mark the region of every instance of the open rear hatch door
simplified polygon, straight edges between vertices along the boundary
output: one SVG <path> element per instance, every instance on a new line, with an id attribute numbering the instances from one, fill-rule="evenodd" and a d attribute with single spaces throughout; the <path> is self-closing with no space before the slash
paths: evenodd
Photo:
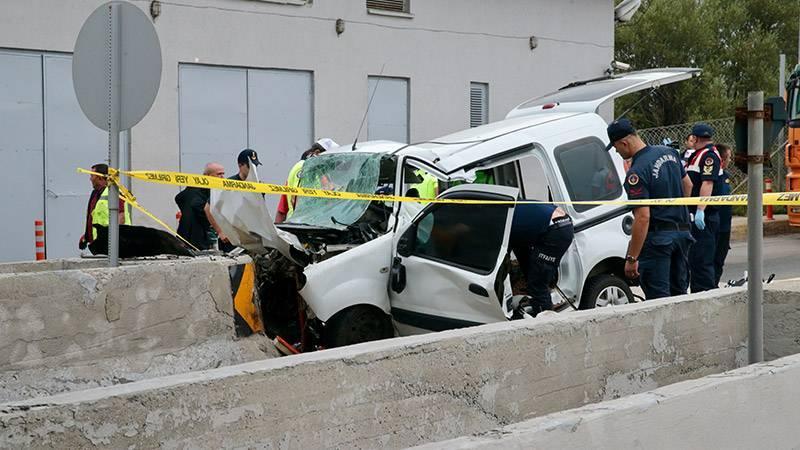
<path id="1" fill-rule="evenodd" d="M 673 83 L 699 76 L 702 70 L 694 68 L 665 68 L 637 71 L 570 83 L 556 91 L 524 102 L 509 112 L 506 118 L 519 117 L 543 112 L 590 112 L 597 113 L 601 105 L 624 95 Z"/>

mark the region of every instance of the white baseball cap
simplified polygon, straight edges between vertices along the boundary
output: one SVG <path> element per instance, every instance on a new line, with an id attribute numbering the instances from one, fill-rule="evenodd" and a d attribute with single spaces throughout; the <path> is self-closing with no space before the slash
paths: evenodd
<path id="1" fill-rule="evenodd" d="M 328 151 L 335 147 L 339 146 L 336 142 L 329 138 L 320 138 L 316 143 L 323 147 L 326 151 Z"/>

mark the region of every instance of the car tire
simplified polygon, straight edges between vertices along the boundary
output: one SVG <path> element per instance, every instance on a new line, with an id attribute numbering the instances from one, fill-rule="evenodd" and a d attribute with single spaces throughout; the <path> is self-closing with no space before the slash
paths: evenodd
<path id="1" fill-rule="evenodd" d="M 327 348 L 338 347 L 394 337 L 394 331 L 390 316 L 373 306 L 360 305 L 345 310 L 338 313 L 326 323 L 324 341 Z"/>
<path id="2" fill-rule="evenodd" d="M 634 297 L 630 288 L 626 282 L 617 276 L 609 274 L 600 274 L 588 280 L 578 308 L 582 310 L 597 308 L 612 304 L 616 305 L 630 303 L 634 303 Z"/>

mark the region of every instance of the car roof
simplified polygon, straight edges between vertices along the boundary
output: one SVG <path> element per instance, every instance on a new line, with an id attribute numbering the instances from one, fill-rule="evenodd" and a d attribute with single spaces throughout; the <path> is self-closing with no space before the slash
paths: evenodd
<path id="1" fill-rule="evenodd" d="M 530 133 L 518 133 L 524 130 L 537 133 L 536 142 L 548 139 L 552 135 L 563 133 L 585 124 L 587 120 L 604 121 L 599 115 L 573 112 L 534 115 L 502 120 L 478 127 L 467 129 L 428 141 L 409 145 L 390 141 L 371 141 L 358 144 L 356 151 L 362 152 L 395 154 L 411 156 L 425 161 L 443 173 L 447 174 L 500 157 L 507 158 L 516 158 L 508 152 L 517 150 L 521 153 L 533 150 Z M 330 153 L 347 152 L 350 147 L 345 146 L 334 150 Z"/>
<path id="2" fill-rule="evenodd" d="M 543 115 L 535 115 L 508 119 L 455 133 L 414 146 L 436 155 L 436 166 L 446 173 L 451 173 L 460 169 L 469 169 L 479 165 L 484 165 L 506 159 L 517 159 L 521 154 L 533 151 L 533 143 L 541 142 L 557 134 L 565 133 L 591 121 L 604 121 L 599 115 L 582 113 L 554 113 Z"/>

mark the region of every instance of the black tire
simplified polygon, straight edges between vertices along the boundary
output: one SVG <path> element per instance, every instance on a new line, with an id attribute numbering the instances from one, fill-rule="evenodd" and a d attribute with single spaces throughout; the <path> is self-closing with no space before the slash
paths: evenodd
<path id="1" fill-rule="evenodd" d="M 330 348 L 389 338 L 395 336 L 390 316 L 373 306 L 360 305 L 345 310 L 338 313 L 326 323 L 324 334 L 326 347 Z"/>
<path id="2" fill-rule="evenodd" d="M 609 288 L 617 288 L 622 291 L 627 298 L 627 303 L 633 303 L 634 299 L 632 291 L 626 282 L 617 276 L 610 274 L 600 274 L 588 280 L 584 289 L 584 293 L 581 298 L 579 309 L 583 310 L 595 308 L 599 297 L 603 291 Z"/>

